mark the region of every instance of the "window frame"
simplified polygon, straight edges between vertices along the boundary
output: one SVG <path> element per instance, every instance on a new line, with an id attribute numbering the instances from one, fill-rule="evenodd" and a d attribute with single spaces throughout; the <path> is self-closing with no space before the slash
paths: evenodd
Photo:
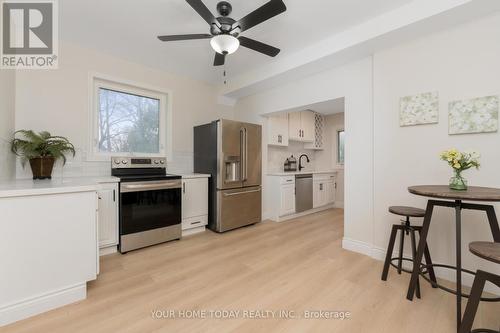
<path id="1" fill-rule="evenodd" d="M 166 157 L 168 162 L 171 156 L 172 128 L 172 92 L 143 84 L 115 78 L 101 74 L 91 73 L 89 79 L 89 135 L 87 161 L 107 161 L 116 156 L 121 156 L 162 157 Z M 122 152 L 118 153 L 106 152 L 100 152 L 98 147 L 99 133 L 100 91 L 101 88 L 115 91 L 159 100 L 160 107 L 159 114 L 159 153 L 136 153 Z"/>
<path id="2" fill-rule="evenodd" d="M 342 127 L 340 127 L 335 129 L 335 155 L 335 162 L 338 168 L 343 168 L 345 164 L 345 129 Z M 339 161 L 340 153 L 340 139 L 339 134 L 342 132 L 344 132 L 344 161 L 342 162 Z"/>

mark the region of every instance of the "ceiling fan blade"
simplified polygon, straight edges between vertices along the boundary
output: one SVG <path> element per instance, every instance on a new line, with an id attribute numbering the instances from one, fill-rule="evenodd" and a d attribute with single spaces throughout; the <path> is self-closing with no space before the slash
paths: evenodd
<path id="1" fill-rule="evenodd" d="M 245 37 L 241 36 L 238 38 L 240 42 L 240 45 L 261 53 L 262 53 L 271 57 L 274 57 L 280 53 L 280 49 L 274 47 L 264 43 Z"/>
<path id="2" fill-rule="evenodd" d="M 185 0 L 209 25 L 216 24 L 220 29 L 221 25 L 219 21 L 218 21 L 206 6 L 201 0 Z"/>
<path id="3" fill-rule="evenodd" d="M 215 52 L 214 66 L 219 66 L 224 65 L 225 61 L 225 55 Z"/>
<path id="4" fill-rule="evenodd" d="M 242 32 L 251 28 L 271 18 L 284 12 L 287 8 L 282 0 L 271 0 L 259 8 L 238 21 L 233 24 L 232 26 L 233 30 L 239 26 Z"/>
<path id="5" fill-rule="evenodd" d="M 212 37 L 212 35 L 208 34 L 186 34 L 184 35 L 174 35 L 158 36 L 158 39 L 165 42 L 168 41 L 177 41 L 188 40 L 203 39 L 207 39 Z"/>

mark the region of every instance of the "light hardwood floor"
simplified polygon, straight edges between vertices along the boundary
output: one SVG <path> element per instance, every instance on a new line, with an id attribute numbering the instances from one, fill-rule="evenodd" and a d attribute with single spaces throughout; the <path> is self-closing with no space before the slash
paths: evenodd
<path id="1" fill-rule="evenodd" d="M 88 299 L 2 328 L 2 332 L 248 332 L 455 332 L 454 297 L 423 284 L 423 299 L 410 302 L 405 299 L 409 275 L 398 275 L 392 268 L 387 283 L 380 280 L 382 263 L 365 256 L 340 249 L 343 232 L 343 211 L 335 209 L 281 223 L 267 222 L 222 234 L 208 232 L 124 255 L 116 254 L 101 258 L 101 273 L 98 280 L 89 284 Z M 242 319 L 244 310 L 294 311 L 297 316 L 308 310 L 350 311 L 350 319 Z M 151 310 L 173 311 L 178 318 L 180 310 L 241 310 L 238 319 L 153 319 Z M 481 304 L 476 325 L 485 325 L 495 328 L 500 324 L 500 304 Z"/>

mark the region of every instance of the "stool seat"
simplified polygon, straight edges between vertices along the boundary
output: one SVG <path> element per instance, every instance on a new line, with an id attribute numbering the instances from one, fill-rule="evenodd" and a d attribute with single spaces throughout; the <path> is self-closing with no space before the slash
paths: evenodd
<path id="1" fill-rule="evenodd" d="M 402 216 L 415 217 L 424 217 L 425 215 L 425 210 L 423 209 L 413 207 L 403 206 L 391 206 L 388 211 L 394 214 Z"/>
<path id="2" fill-rule="evenodd" d="M 474 254 L 482 258 L 492 262 L 500 264 L 500 243 L 488 242 L 473 242 L 469 244 L 469 250 Z"/>

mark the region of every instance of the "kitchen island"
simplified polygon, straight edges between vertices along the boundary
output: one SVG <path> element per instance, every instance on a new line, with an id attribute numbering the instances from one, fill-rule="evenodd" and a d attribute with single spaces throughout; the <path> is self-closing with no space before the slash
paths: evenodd
<path id="1" fill-rule="evenodd" d="M 96 279 L 99 270 L 98 249 L 98 198 L 97 193 L 102 183 L 117 183 L 117 179 L 113 177 L 101 178 L 89 178 L 85 177 L 36 181 L 30 180 L 14 180 L 0 183 L 0 296 L 0 326 L 86 298 L 86 282 Z"/>

